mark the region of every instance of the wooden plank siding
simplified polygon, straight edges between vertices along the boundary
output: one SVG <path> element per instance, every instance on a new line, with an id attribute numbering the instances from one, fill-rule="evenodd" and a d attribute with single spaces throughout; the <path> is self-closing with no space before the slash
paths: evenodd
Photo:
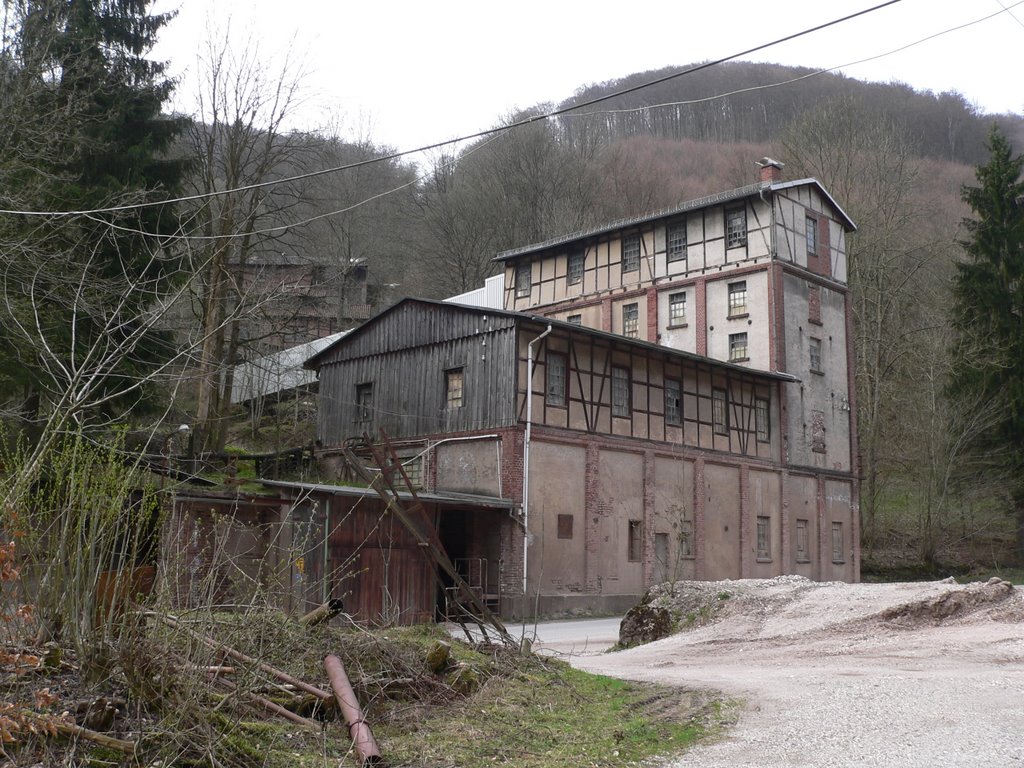
<path id="1" fill-rule="evenodd" d="M 320 357 L 320 402 L 318 412 L 318 437 L 325 445 L 336 445 L 365 431 L 374 434 L 381 426 L 393 437 L 452 432 L 511 425 L 515 423 L 514 375 L 515 357 L 514 336 L 515 318 L 464 310 L 455 305 L 428 304 L 409 300 L 355 331 Z M 459 408 L 447 408 L 446 371 L 463 369 L 464 405 Z M 358 385 L 372 386 L 372 406 L 367 419 L 355 399 Z"/>

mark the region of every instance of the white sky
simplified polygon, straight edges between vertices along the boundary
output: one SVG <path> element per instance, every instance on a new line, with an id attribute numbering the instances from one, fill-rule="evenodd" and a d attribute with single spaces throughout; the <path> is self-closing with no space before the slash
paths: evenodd
<path id="1" fill-rule="evenodd" d="M 306 98 L 291 126 L 311 129 L 341 122 L 342 135 L 407 149 L 486 129 L 512 110 L 569 97 L 578 87 L 652 69 L 720 58 L 878 4 L 883 0 L 628 0 L 622 1 L 526 0 L 505 4 L 463 0 L 439 1 L 355 0 L 158 0 L 157 11 L 178 7 L 179 17 L 164 29 L 154 56 L 171 61 L 171 72 L 181 78 L 176 107 L 191 113 L 197 53 L 210 29 L 223 25 L 230 15 L 233 41 L 255 40 L 272 73 L 289 52 L 309 72 L 303 82 Z M 901 81 L 920 89 L 959 91 L 984 112 L 1024 112 L 1024 0 L 902 0 L 896 4 L 826 30 L 766 50 L 747 59 L 827 69 L 885 53 L 933 35 L 940 36 L 870 62 L 842 68 L 846 75 L 864 80 Z M 992 14 L 997 16 L 956 31 L 940 33 Z"/>

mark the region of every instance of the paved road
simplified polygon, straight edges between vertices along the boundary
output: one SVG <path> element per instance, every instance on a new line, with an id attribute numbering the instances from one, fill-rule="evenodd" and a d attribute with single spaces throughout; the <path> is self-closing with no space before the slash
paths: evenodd
<path id="1" fill-rule="evenodd" d="M 618 641 L 618 634 L 621 617 L 566 620 L 521 624 L 507 624 L 506 627 L 511 635 L 517 639 L 528 638 L 533 642 L 533 649 L 537 652 L 566 657 L 600 654 L 605 651 Z M 463 636 L 461 628 L 455 625 L 449 625 L 449 631 L 455 636 Z"/>

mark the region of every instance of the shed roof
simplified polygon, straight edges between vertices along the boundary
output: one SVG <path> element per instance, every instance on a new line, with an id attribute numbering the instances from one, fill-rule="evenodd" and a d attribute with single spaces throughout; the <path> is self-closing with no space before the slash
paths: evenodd
<path id="1" fill-rule="evenodd" d="M 473 494 L 440 491 L 428 492 L 418 490 L 416 494 L 420 501 L 481 509 L 511 510 L 515 506 L 512 501 L 504 498 Z M 350 497 L 377 496 L 372 489 L 362 487 L 291 481 L 259 480 L 263 485 L 306 493 L 322 493 Z M 401 500 L 410 501 L 413 495 L 406 491 L 399 491 L 398 495 Z"/>
<path id="2" fill-rule="evenodd" d="M 564 235 L 544 241 L 508 250 L 498 254 L 494 260 L 499 261 L 506 261 L 566 244 L 574 241 L 587 239 L 630 227 L 644 224 L 706 207 L 722 204 L 765 193 L 778 192 L 805 185 L 813 185 L 834 210 L 848 232 L 857 230 L 854 223 L 818 180 L 811 178 L 787 182 L 761 182 L 685 202 L 679 205 L 636 217 L 621 219 L 604 224 L 598 227 Z"/>

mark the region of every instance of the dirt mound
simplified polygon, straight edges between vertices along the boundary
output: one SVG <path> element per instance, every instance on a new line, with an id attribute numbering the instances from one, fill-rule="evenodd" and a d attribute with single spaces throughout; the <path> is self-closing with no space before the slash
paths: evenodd
<path id="1" fill-rule="evenodd" d="M 975 582 L 930 598 L 903 603 L 884 610 L 878 616 L 881 620 L 901 626 L 916 626 L 941 623 L 953 619 L 957 619 L 1004 604 L 1016 595 L 1015 587 L 1009 582 L 994 577 L 985 583 Z M 1015 605 L 1007 605 L 1008 611 L 1024 615 L 1024 610 Z M 1003 620 L 1013 617 L 1000 615 Z"/>

